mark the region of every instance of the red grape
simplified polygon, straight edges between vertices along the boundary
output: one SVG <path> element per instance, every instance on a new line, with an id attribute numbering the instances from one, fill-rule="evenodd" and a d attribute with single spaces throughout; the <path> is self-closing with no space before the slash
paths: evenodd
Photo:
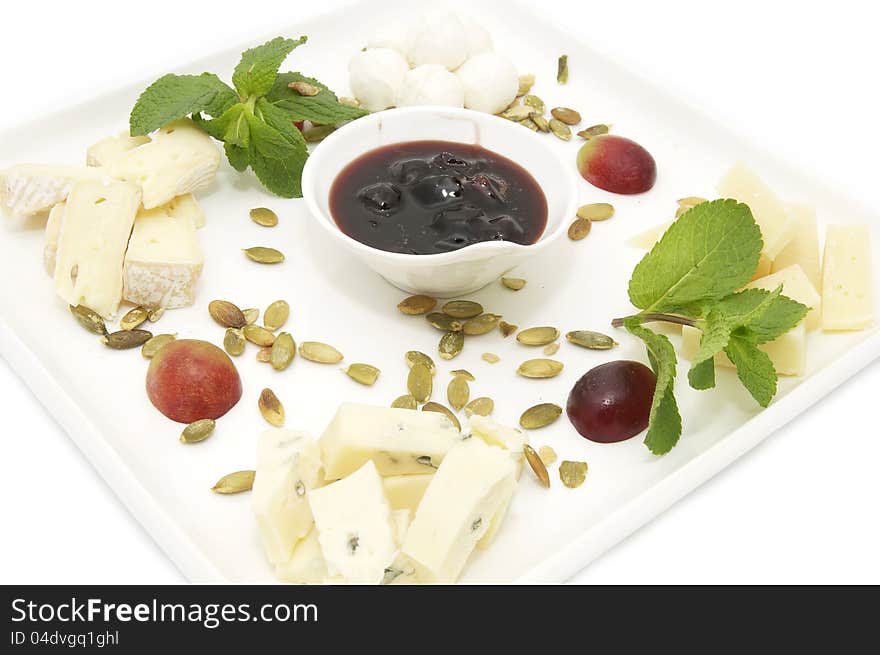
<path id="1" fill-rule="evenodd" d="M 635 194 L 649 191 L 655 184 L 657 172 L 655 160 L 647 150 L 636 142 L 617 135 L 606 134 L 590 138 L 580 149 L 577 156 L 577 167 L 582 177 L 595 186 L 608 191 L 621 194 Z"/>

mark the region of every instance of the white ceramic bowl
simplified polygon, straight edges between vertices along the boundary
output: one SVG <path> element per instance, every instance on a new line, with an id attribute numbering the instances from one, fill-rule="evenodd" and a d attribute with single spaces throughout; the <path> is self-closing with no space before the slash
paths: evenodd
<path id="1" fill-rule="evenodd" d="M 552 136 L 536 134 L 516 123 L 490 115 L 469 110 L 432 106 L 416 106 L 378 112 L 349 123 L 326 138 L 308 159 L 302 177 L 303 195 L 312 218 L 336 241 L 393 285 L 409 293 L 421 293 L 441 297 L 465 295 L 483 287 L 542 250 L 566 232 L 568 224 L 575 217 L 578 195 L 575 162 L 564 162 L 552 148 Z M 536 243 L 529 245 L 500 241 L 482 242 L 451 252 L 428 255 L 416 255 L 387 252 L 363 244 L 343 233 L 332 218 L 329 208 L 330 189 L 336 177 L 352 160 L 369 151 L 389 144 L 416 140 L 441 140 L 480 145 L 521 164 L 536 180 L 547 198 L 548 218 L 544 233 Z"/>

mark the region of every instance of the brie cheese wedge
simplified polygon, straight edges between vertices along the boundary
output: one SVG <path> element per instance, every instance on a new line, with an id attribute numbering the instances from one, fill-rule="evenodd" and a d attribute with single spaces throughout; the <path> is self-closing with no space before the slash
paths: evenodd
<path id="1" fill-rule="evenodd" d="M 44 249 L 44 267 L 47 273 L 50 277 L 54 276 L 58 245 L 62 221 L 66 203 L 62 202 L 53 207 L 49 213 L 46 225 Z"/>
<path id="2" fill-rule="evenodd" d="M 108 137 L 94 144 L 87 149 L 86 158 L 87 165 L 94 167 L 106 165 L 123 154 L 139 146 L 150 142 L 149 136 L 138 136 L 134 137 L 130 136 L 128 132 L 122 132 L 116 136 Z"/>
<path id="3" fill-rule="evenodd" d="M 0 172 L 0 210 L 10 218 L 26 218 L 41 215 L 68 197 L 75 183 L 82 180 L 108 180 L 108 175 L 104 169 L 80 166 L 43 165 L 33 164 L 20 164 Z"/>

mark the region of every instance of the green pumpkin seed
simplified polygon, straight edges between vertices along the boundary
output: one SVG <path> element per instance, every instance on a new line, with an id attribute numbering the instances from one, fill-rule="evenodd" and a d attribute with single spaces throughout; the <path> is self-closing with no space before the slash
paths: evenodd
<path id="1" fill-rule="evenodd" d="M 271 357 L 272 347 L 262 347 L 257 351 L 256 356 L 256 360 L 261 363 L 271 363 Z"/>
<path id="2" fill-rule="evenodd" d="M 360 363 L 356 363 L 351 365 L 344 371 L 348 376 L 360 384 L 367 386 L 372 386 L 376 381 L 380 374 L 380 370 L 372 365 Z"/>
<path id="3" fill-rule="evenodd" d="M 290 308 L 287 302 L 283 300 L 277 300 L 268 306 L 264 313 L 263 323 L 266 328 L 272 331 L 276 331 L 286 323 L 290 314 Z"/>
<path id="4" fill-rule="evenodd" d="M 481 355 L 482 360 L 488 363 L 493 364 L 500 362 L 500 357 L 496 354 L 487 352 Z"/>
<path id="5" fill-rule="evenodd" d="M 227 328 L 242 328 L 247 325 L 247 321 L 241 310 L 234 304 L 228 301 L 220 300 L 214 300 L 209 303 L 208 310 L 211 317 L 220 325 Z"/>
<path id="6" fill-rule="evenodd" d="M 543 114 L 545 110 L 545 104 L 541 98 L 535 95 L 526 95 L 522 100 L 523 104 L 531 108 L 531 111 Z"/>
<path id="7" fill-rule="evenodd" d="M 433 360 L 427 355 L 419 351 L 409 351 L 405 353 L 405 361 L 410 368 L 417 363 L 425 364 L 428 368 L 432 376 L 436 373 L 436 367 Z"/>
<path id="8" fill-rule="evenodd" d="M 582 218 L 577 218 L 570 226 L 568 230 L 568 235 L 571 241 L 579 241 L 585 238 L 591 231 L 592 222 L 588 219 Z"/>
<path id="9" fill-rule="evenodd" d="M 252 489 L 255 477 L 255 470 L 243 470 L 228 474 L 220 479 L 211 489 L 216 493 L 226 495 L 239 493 L 249 491 Z"/>
<path id="10" fill-rule="evenodd" d="M 583 484 L 588 468 L 587 462 L 565 461 L 560 462 L 559 472 L 560 478 L 564 485 L 569 488 L 577 488 Z"/>
<path id="11" fill-rule="evenodd" d="M 180 442 L 187 444 L 191 444 L 200 442 L 208 438 L 214 431 L 216 423 L 213 419 L 201 419 L 189 424 L 182 432 L 180 436 Z"/>
<path id="12" fill-rule="evenodd" d="M 166 345 L 176 339 L 176 334 L 159 334 L 146 341 L 141 349 L 141 353 L 144 358 L 149 359 L 153 357 Z"/>
<path id="13" fill-rule="evenodd" d="M 531 359 L 522 363 L 517 370 L 518 374 L 524 377 L 535 379 L 542 379 L 551 378 L 561 373 L 564 367 L 563 363 L 555 360 L 547 359 Z"/>
<path id="14" fill-rule="evenodd" d="M 270 388 L 265 388 L 261 393 L 258 402 L 258 406 L 262 416 L 269 424 L 275 427 L 283 427 L 285 419 L 285 414 L 283 405 L 274 392 Z"/>
<path id="15" fill-rule="evenodd" d="M 269 347 L 273 345 L 276 338 L 273 332 L 264 327 L 256 325 L 245 325 L 242 329 L 243 336 L 250 342 L 262 347 Z"/>
<path id="16" fill-rule="evenodd" d="M 285 257 L 283 253 L 273 248 L 259 246 L 248 248 L 243 250 L 244 254 L 251 260 L 257 263 L 264 264 L 278 264 L 285 261 Z"/>
<path id="17" fill-rule="evenodd" d="M 559 120 L 554 118 L 549 121 L 549 127 L 551 132 L 557 137 L 562 140 L 567 141 L 571 140 L 571 131 L 568 125 Z"/>
<path id="18" fill-rule="evenodd" d="M 484 309 L 479 303 L 473 301 L 463 300 L 454 300 L 444 304 L 441 311 L 448 316 L 459 319 L 470 319 L 478 316 L 483 313 Z"/>
<path id="19" fill-rule="evenodd" d="M 361 104 L 357 99 L 343 96 L 338 98 L 338 103 L 346 106 L 356 108 L 360 108 Z"/>
<path id="20" fill-rule="evenodd" d="M 444 313 L 435 312 L 427 315 L 426 318 L 427 322 L 433 327 L 444 332 L 457 332 L 462 330 L 462 322 Z"/>
<path id="21" fill-rule="evenodd" d="M 102 342 L 111 349 L 124 350 L 141 347 L 154 336 L 149 331 L 138 329 L 131 330 L 122 330 L 105 335 L 101 338 Z"/>
<path id="22" fill-rule="evenodd" d="M 465 322 L 462 328 L 464 334 L 471 336 L 482 335 L 494 330 L 499 323 L 501 316 L 496 314 L 483 314 Z"/>
<path id="23" fill-rule="evenodd" d="M 502 117 L 515 122 L 519 122 L 523 120 L 528 119 L 533 110 L 533 109 L 518 102 L 514 102 L 506 109 L 501 114 Z"/>
<path id="24" fill-rule="evenodd" d="M 516 291 L 523 289 L 527 282 L 525 279 L 519 278 L 502 277 L 501 282 L 503 286 L 511 290 Z"/>
<path id="25" fill-rule="evenodd" d="M 564 54 L 558 58 L 557 73 L 557 82 L 560 84 L 567 84 L 569 76 L 568 61 L 568 56 Z"/>
<path id="26" fill-rule="evenodd" d="M 613 348 L 618 345 L 612 338 L 604 334 L 596 332 L 584 330 L 572 331 L 566 334 L 566 339 L 570 342 L 578 346 L 589 349 L 598 350 L 607 350 Z"/>
<path id="27" fill-rule="evenodd" d="M 576 110 L 566 107 L 557 107 L 551 110 L 552 116 L 556 119 L 567 125 L 578 125 L 581 121 L 581 115 Z"/>
<path id="28" fill-rule="evenodd" d="M 521 125 L 529 129 L 534 132 L 540 131 L 536 123 L 530 117 L 517 122 Z"/>
<path id="29" fill-rule="evenodd" d="M 300 346 L 300 354 L 307 360 L 318 363 L 331 364 L 336 364 L 343 360 L 344 356 L 335 348 L 327 344 L 319 342 L 312 342 L 303 342 Z"/>
<path id="30" fill-rule="evenodd" d="M 164 315 L 166 308 L 164 307 L 160 307 L 149 310 L 148 319 L 151 323 L 155 323 L 159 321 Z"/>
<path id="31" fill-rule="evenodd" d="M 523 330 L 517 334 L 516 339 L 520 344 L 531 346 L 543 346 L 551 343 L 557 340 L 560 334 L 559 330 L 554 327 L 544 326 L 546 327 L 534 327 Z"/>
<path id="32" fill-rule="evenodd" d="M 124 330 L 133 330 L 148 320 L 148 314 L 147 310 L 139 306 L 126 313 L 120 320 L 120 328 Z"/>
<path id="33" fill-rule="evenodd" d="M 460 433 L 461 429 L 461 425 L 460 422 L 453 412 L 441 404 L 434 402 L 428 402 L 422 406 L 422 411 L 428 411 L 443 414 L 456 428 Z"/>
<path id="34" fill-rule="evenodd" d="M 251 325 L 255 324 L 258 319 L 260 314 L 260 310 L 255 308 L 241 310 L 247 324 Z"/>
<path id="35" fill-rule="evenodd" d="M 550 488 L 550 477 L 546 467 L 543 461 L 535 450 L 529 444 L 524 444 L 523 449 L 524 457 L 541 483 L 546 488 Z"/>
<path id="36" fill-rule="evenodd" d="M 461 410 L 468 402 L 470 395 L 470 390 L 468 380 L 463 376 L 455 376 L 450 382 L 447 388 L 447 398 L 450 405 L 457 411 Z"/>
<path id="37" fill-rule="evenodd" d="M 423 315 L 433 310 L 437 303 L 436 299 L 430 296 L 424 295 L 414 295 L 406 298 L 397 305 L 398 309 L 403 313 L 409 315 Z"/>
<path id="38" fill-rule="evenodd" d="M 244 353 L 246 346 L 246 340 L 241 329 L 235 328 L 227 328 L 224 338 L 224 348 L 228 354 L 235 356 L 239 356 Z"/>
<path id="39" fill-rule="evenodd" d="M 460 332 L 446 332 L 441 338 L 438 347 L 438 351 L 441 358 L 445 360 L 451 360 L 461 353 L 464 343 L 464 335 Z"/>
<path id="40" fill-rule="evenodd" d="M 535 112 L 530 115 L 530 119 L 535 125 L 540 132 L 548 133 L 550 131 L 549 122 L 544 116 L 540 114 Z"/>
<path id="41" fill-rule="evenodd" d="M 526 410 L 520 417 L 519 423 L 522 428 L 530 430 L 543 428 L 551 424 L 557 420 L 562 413 L 562 408 L 558 405 L 551 403 L 543 403 L 534 406 Z"/>
<path id="42" fill-rule="evenodd" d="M 681 206 L 690 208 L 709 201 L 705 198 L 693 196 L 689 197 L 682 198 L 676 201 Z"/>
<path id="43" fill-rule="evenodd" d="M 499 329 L 505 338 L 509 336 L 513 333 L 517 331 L 518 326 L 508 323 L 504 321 L 499 321 Z"/>
<path id="44" fill-rule="evenodd" d="M 288 84 L 288 87 L 301 96 L 313 97 L 319 94 L 320 89 L 316 86 L 307 82 L 301 81 L 296 81 Z"/>
<path id="45" fill-rule="evenodd" d="M 535 76 L 532 74 L 525 74 L 519 76 L 518 81 L 519 86 L 518 87 L 517 96 L 520 97 L 526 95 L 531 89 L 535 82 Z"/>
<path id="46" fill-rule="evenodd" d="M 593 221 L 602 221 L 611 218 L 614 214 L 614 206 L 608 203 L 593 203 L 582 205 L 577 211 L 577 217 Z"/>
<path id="47" fill-rule="evenodd" d="M 558 351 L 560 347 L 560 343 L 551 343 L 544 348 L 543 353 L 547 357 L 555 355 Z"/>
<path id="48" fill-rule="evenodd" d="M 576 133 L 580 137 L 587 140 L 596 136 L 607 134 L 610 130 L 610 126 L 605 124 L 596 124 Z"/>
<path id="49" fill-rule="evenodd" d="M 79 324 L 91 333 L 102 336 L 107 334 L 107 329 L 103 318 L 98 314 L 89 308 L 83 305 L 79 305 L 75 306 L 71 305 L 70 310 L 72 314 Z"/>
<path id="50" fill-rule="evenodd" d="M 431 396 L 433 388 L 433 375 L 426 365 L 422 363 L 417 363 L 412 366 L 409 372 L 407 380 L 407 388 L 411 396 L 419 403 L 423 403 L 429 400 Z"/>
<path id="51" fill-rule="evenodd" d="M 278 217 L 276 213 L 270 209 L 263 207 L 250 209 L 249 215 L 252 221 L 257 224 L 264 227 L 273 227 L 278 225 Z"/>
<path id="52" fill-rule="evenodd" d="M 464 369 L 458 369 L 450 372 L 451 375 L 455 377 L 462 377 L 471 382 L 475 381 L 475 377 L 468 371 Z"/>
<path id="53" fill-rule="evenodd" d="M 336 128 L 330 125 L 319 125 L 303 130 L 302 134 L 306 142 L 311 143 L 318 143 L 334 132 Z"/>
<path id="54" fill-rule="evenodd" d="M 404 395 L 400 396 L 392 402 L 391 407 L 396 408 L 414 410 L 418 409 L 418 404 L 414 397 L 408 393 Z"/>
<path id="55" fill-rule="evenodd" d="M 296 351 L 296 344 L 292 336 L 286 332 L 281 332 L 276 338 L 271 347 L 270 356 L 270 362 L 273 368 L 278 371 L 285 370 L 291 363 L 295 357 Z"/>
<path id="56" fill-rule="evenodd" d="M 487 416 L 491 415 L 494 409 L 494 402 L 491 398 L 485 397 L 479 397 L 469 402 L 464 408 L 465 415 L 468 417 L 475 415 L 483 416 Z"/>
<path id="57" fill-rule="evenodd" d="M 546 445 L 539 448 L 538 452 L 539 456 L 544 464 L 548 466 L 552 465 L 557 459 L 557 455 L 555 451 L 552 447 Z"/>

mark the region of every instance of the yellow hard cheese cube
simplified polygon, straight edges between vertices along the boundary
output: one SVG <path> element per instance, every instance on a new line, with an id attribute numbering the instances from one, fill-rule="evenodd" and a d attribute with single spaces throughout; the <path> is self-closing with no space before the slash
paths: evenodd
<path id="1" fill-rule="evenodd" d="M 804 375 L 805 367 L 806 345 L 806 329 L 803 322 L 775 341 L 757 346 L 770 357 L 776 371 L 778 375 L 799 376 Z M 702 333 L 699 329 L 688 326 L 683 326 L 682 333 L 682 353 L 686 359 L 692 359 L 698 351 Z M 722 352 L 717 355 L 715 359 L 716 366 L 735 368 L 726 355 Z"/>
<path id="2" fill-rule="evenodd" d="M 766 276 L 758 279 L 747 285 L 747 289 L 755 288 L 769 291 L 773 291 L 781 284 L 783 288 L 782 294 L 813 309 L 803 319 L 808 330 L 817 329 L 820 323 L 822 299 L 818 292 L 808 279 L 805 273 L 799 265 L 793 265 Z"/>
<path id="3" fill-rule="evenodd" d="M 818 233 L 815 208 L 809 205 L 799 204 L 786 204 L 786 210 L 796 222 L 796 231 L 794 237 L 789 243 L 776 257 L 770 271 L 774 273 L 795 264 L 799 265 L 816 290 L 821 289 L 821 282 L 818 237 Z"/>
<path id="4" fill-rule="evenodd" d="M 822 328 L 827 331 L 860 330 L 870 326 L 874 319 L 873 276 L 871 266 L 870 233 L 866 226 L 831 225 L 827 228 L 823 265 L 823 282 L 822 291 L 823 301 Z"/>

